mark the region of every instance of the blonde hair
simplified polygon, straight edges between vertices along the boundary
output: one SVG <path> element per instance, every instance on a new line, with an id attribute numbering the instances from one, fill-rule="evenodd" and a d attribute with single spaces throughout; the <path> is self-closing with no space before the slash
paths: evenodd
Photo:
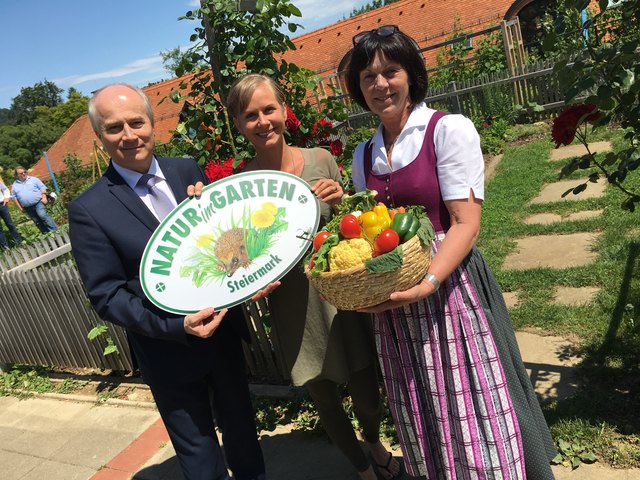
<path id="1" fill-rule="evenodd" d="M 285 97 L 283 92 L 279 85 L 270 77 L 262 74 L 248 74 L 235 80 L 230 89 L 227 96 L 227 108 L 232 117 L 237 118 L 247 108 L 256 89 L 262 85 L 267 85 L 272 91 L 279 104 L 285 104 Z"/>

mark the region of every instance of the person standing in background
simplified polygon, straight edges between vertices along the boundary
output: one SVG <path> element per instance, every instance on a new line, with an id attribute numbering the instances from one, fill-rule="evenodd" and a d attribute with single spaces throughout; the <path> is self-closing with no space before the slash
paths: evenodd
<path id="1" fill-rule="evenodd" d="M 47 189 L 43 182 L 36 177 L 27 175 L 25 168 L 19 166 L 14 169 L 15 180 L 12 186 L 12 193 L 15 198 L 20 210 L 26 212 L 42 233 L 58 230 L 58 226 L 48 213 L 46 207 L 48 201 L 46 193 Z"/>
<path id="2" fill-rule="evenodd" d="M 11 235 L 15 239 L 16 244 L 20 244 L 23 240 L 14 223 L 9 210 L 9 203 L 11 198 L 11 194 L 8 188 L 0 180 L 0 216 L 8 228 Z M 8 248 L 9 246 L 6 236 L 0 225 L 0 248 Z"/>

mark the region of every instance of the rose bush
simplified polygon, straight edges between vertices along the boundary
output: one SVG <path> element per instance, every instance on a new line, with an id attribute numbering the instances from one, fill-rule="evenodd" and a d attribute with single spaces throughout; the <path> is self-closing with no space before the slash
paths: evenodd
<path id="1" fill-rule="evenodd" d="M 552 126 L 552 138 L 556 144 L 556 148 L 562 145 L 567 145 L 571 144 L 576 136 L 579 132 L 578 130 L 580 126 L 586 126 L 588 122 L 595 122 L 600 119 L 600 113 L 595 105 L 591 104 L 579 104 L 572 105 L 564 109 L 554 120 Z M 586 140 L 586 130 L 584 134 L 579 136 L 580 141 Z"/>
<path id="2" fill-rule="evenodd" d="M 569 189 L 563 193 L 562 197 L 572 193 L 576 195 L 585 190 L 590 182 L 593 183 L 597 182 L 602 174 L 612 184 L 629 196 L 623 207 L 633 211 L 635 203 L 640 199 L 637 194 L 625 188 L 619 180 L 618 173 L 609 171 L 608 166 L 612 164 L 612 159 L 615 159 L 615 155 L 612 151 L 600 162 L 589 147 L 588 138 L 589 132 L 598 127 L 598 123 L 602 118 L 601 113 L 594 104 L 574 104 L 564 109 L 559 116 L 555 118 L 552 127 L 552 137 L 558 149 L 561 145 L 570 145 L 576 138 L 585 148 L 587 153 L 578 158 L 573 159 L 561 169 L 560 178 L 566 177 L 578 169 L 590 169 L 595 166 L 598 171 L 590 174 L 587 181 Z"/>
<path id="3" fill-rule="evenodd" d="M 598 162 L 595 156 L 589 153 L 578 159 L 571 161 L 563 170 L 564 174 L 569 174 L 578 168 L 585 169 L 596 167 L 598 171 L 589 177 L 592 182 L 597 181 L 600 175 L 604 175 L 609 183 L 624 192 L 627 198 L 620 204 L 623 209 L 633 211 L 640 200 L 640 193 L 624 186 L 625 182 L 640 165 L 640 64 L 640 0 L 626 0 L 621 2 L 580 0 L 564 0 L 564 6 L 554 23 L 554 31 L 548 33 L 544 42 L 545 50 L 553 51 L 558 43 L 575 36 L 575 29 L 570 28 L 569 18 L 582 18 L 582 12 L 597 3 L 598 9 L 590 13 L 586 22 L 580 22 L 578 41 L 572 40 L 573 44 L 583 48 L 580 52 L 570 49 L 574 57 L 560 60 L 553 66 L 561 87 L 565 93 L 565 103 L 575 102 L 577 98 L 584 98 L 584 102 L 596 106 L 601 117 L 598 123 L 604 125 L 614 121 L 625 130 L 624 145 L 619 145 L 616 150 L 607 154 L 602 162 Z M 561 144 L 571 138 L 571 131 L 558 124 L 556 138 Z M 586 117 L 580 121 L 573 112 L 568 120 L 576 121 L 576 133 L 584 125 Z M 587 188 L 585 184 L 575 188 Z M 588 146 L 584 137 L 581 142 Z"/>
<path id="4" fill-rule="evenodd" d="M 194 44 L 185 54 L 176 70 L 177 75 L 192 74 L 183 78 L 178 89 L 174 90 L 169 96 L 172 101 L 183 104 L 182 121 L 176 126 L 175 149 L 196 159 L 211 179 L 223 178 L 238 170 L 244 162 L 254 157 L 253 146 L 236 130 L 225 104 L 226 91 L 235 79 L 245 74 L 255 72 L 271 76 L 282 86 L 288 104 L 286 137 L 290 144 L 302 147 L 321 146 L 337 152 L 342 145 L 330 143 L 330 136 L 337 134 L 334 123 L 346 119 L 346 110 L 340 101 L 319 92 L 319 78 L 316 73 L 282 60 L 282 54 L 295 47 L 281 27 L 287 27 L 290 32 L 295 32 L 299 25 L 289 21 L 289 17 L 301 17 L 300 11 L 288 0 L 260 0 L 252 11 L 242 11 L 237 2 L 221 2 L 217 0 L 200 1 L 200 9 L 187 12 L 183 19 L 200 21 L 190 39 Z M 211 68 L 202 68 L 202 61 L 207 61 Z"/>

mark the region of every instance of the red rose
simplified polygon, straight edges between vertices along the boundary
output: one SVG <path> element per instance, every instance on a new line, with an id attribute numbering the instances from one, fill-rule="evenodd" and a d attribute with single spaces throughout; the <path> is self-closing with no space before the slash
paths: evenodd
<path id="1" fill-rule="evenodd" d="M 343 152 L 343 145 L 341 141 L 337 139 L 330 142 L 330 150 L 331 154 L 335 157 L 339 157 Z"/>
<path id="2" fill-rule="evenodd" d="M 600 118 L 600 114 L 597 110 L 596 106 L 592 104 L 579 104 L 577 105 L 572 105 L 566 108 L 554 119 L 552 127 L 552 139 L 555 141 L 557 149 L 560 145 L 568 145 L 572 143 L 575 137 L 578 127 L 585 122 L 592 122 L 596 121 Z"/>
<path id="3" fill-rule="evenodd" d="M 296 133 L 298 130 L 301 123 L 291 109 L 287 105 L 286 110 L 286 117 L 285 124 L 287 129 L 292 133 Z"/>
<path id="4" fill-rule="evenodd" d="M 222 173 L 222 166 L 214 160 L 211 160 L 205 165 L 204 170 L 205 175 L 209 180 L 210 182 L 214 182 L 222 178 L 223 178 Z"/>
<path id="5" fill-rule="evenodd" d="M 333 126 L 329 120 L 321 119 L 313 124 L 311 138 L 315 139 L 320 129 L 321 135 L 320 140 L 327 139 L 330 134 L 328 130 Z"/>
<path id="6" fill-rule="evenodd" d="M 212 183 L 223 178 L 230 176 L 233 172 L 233 159 L 229 158 L 221 164 L 216 160 L 212 160 L 207 163 L 204 168 L 204 172 L 206 176 Z"/>

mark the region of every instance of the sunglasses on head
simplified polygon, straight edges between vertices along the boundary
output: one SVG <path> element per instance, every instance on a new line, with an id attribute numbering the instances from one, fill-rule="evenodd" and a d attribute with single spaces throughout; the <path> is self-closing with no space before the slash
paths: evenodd
<path id="1" fill-rule="evenodd" d="M 374 34 L 380 37 L 385 38 L 389 37 L 396 33 L 400 31 L 398 26 L 394 25 L 385 25 L 378 28 L 368 31 L 361 32 L 355 35 L 352 39 L 354 47 L 367 37 Z"/>

